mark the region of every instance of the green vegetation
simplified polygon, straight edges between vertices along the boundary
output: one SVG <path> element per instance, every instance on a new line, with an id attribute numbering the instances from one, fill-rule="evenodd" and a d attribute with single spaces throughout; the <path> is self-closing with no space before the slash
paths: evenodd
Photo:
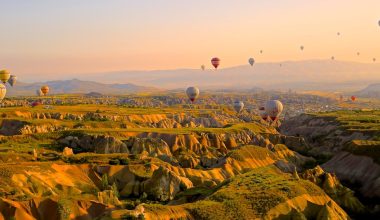
<path id="1" fill-rule="evenodd" d="M 66 220 L 70 219 L 71 210 L 70 207 L 70 202 L 67 200 L 62 198 L 57 202 L 58 204 L 58 212 L 60 216 L 60 217 L 62 220 Z"/>

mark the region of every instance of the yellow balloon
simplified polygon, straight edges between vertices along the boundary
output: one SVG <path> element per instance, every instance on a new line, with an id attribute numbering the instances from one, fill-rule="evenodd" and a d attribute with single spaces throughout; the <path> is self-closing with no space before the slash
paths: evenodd
<path id="1" fill-rule="evenodd" d="M 10 76 L 10 72 L 6 70 L 0 70 L 0 80 L 4 83 L 5 83 L 9 80 Z"/>
<path id="2" fill-rule="evenodd" d="M 40 90 L 41 90 L 42 93 L 46 96 L 49 91 L 49 87 L 47 85 L 43 85 L 45 86 L 42 86 Z"/>

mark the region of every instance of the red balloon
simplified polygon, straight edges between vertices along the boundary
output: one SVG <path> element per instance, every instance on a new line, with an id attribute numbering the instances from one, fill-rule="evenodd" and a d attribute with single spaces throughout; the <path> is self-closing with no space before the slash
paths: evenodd
<path id="1" fill-rule="evenodd" d="M 356 96 L 351 96 L 351 100 L 354 101 L 356 100 Z"/>
<path id="2" fill-rule="evenodd" d="M 211 61 L 212 65 L 216 68 L 214 69 L 217 69 L 220 63 L 220 59 L 216 57 L 215 57 L 211 59 Z"/>

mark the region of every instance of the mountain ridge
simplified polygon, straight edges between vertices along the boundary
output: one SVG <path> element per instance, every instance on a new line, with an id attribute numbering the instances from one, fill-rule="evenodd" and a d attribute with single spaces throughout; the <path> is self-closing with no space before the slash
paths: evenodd
<path id="1" fill-rule="evenodd" d="M 29 83 L 19 82 L 18 81 L 14 87 L 7 86 L 7 95 L 12 96 L 18 96 L 22 95 L 26 96 L 31 95 L 35 95 L 37 90 L 43 85 L 48 85 L 50 88 L 50 94 L 83 94 L 87 93 L 94 92 L 100 93 L 106 95 L 119 95 L 131 93 L 148 92 L 153 92 L 161 90 L 153 87 L 140 86 L 131 83 L 121 84 L 109 84 L 96 82 L 92 81 L 88 81 L 76 79 L 69 80 L 56 80 L 52 81 Z"/>
<path id="2" fill-rule="evenodd" d="M 265 89 L 286 90 L 290 89 L 297 90 L 349 91 L 358 91 L 373 83 L 380 82 L 380 63 L 363 63 L 347 61 L 331 60 L 305 60 L 301 61 L 293 61 L 257 63 L 252 67 L 249 64 L 224 68 L 213 70 L 210 65 L 204 72 L 200 69 L 188 69 L 184 68 L 165 70 L 137 70 L 115 71 L 95 73 L 86 73 L 73 75 L 67 74 L 61 74 L 65 77 L 73 77 L 83 80 L 89 80 L 108 83 L 119 83 L 126 82 L 134 84 L 165 89 L 172 89 L 185 88 L 189 86 L 198 86 L 204 89 L 218 89 L 222 88 L 233 89 L 249 89 L 253 87 L 259 87 Z"/>

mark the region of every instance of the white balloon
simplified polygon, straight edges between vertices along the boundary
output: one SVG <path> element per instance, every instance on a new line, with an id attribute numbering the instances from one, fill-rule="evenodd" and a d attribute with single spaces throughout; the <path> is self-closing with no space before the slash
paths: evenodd
<path id="1" fill-rule="evenodd" d="M 265 108 L 266 112 L 268 115 L 273 121 L 278 119 L 278 118 L 282 112 L 283 111 L 283 107 L 282 103 L 278 100 L 271 100 L 267 102 Z"/>
<path id="2" fill-rule="evenodd" d="M 241 101 L 235 101 L 233 105 L 234 109 L 237 113 L 240 113 L 244 108 L 244 103 Z"/>
<path id="3" fill-rule="evenodd" d="M 188 87 L 186 91 L 186 93 L 191 102 L 194 102 L 195 100 L 199 95 L 199 93 L 200 93 L 198 88 L 196 87 Z"/>

